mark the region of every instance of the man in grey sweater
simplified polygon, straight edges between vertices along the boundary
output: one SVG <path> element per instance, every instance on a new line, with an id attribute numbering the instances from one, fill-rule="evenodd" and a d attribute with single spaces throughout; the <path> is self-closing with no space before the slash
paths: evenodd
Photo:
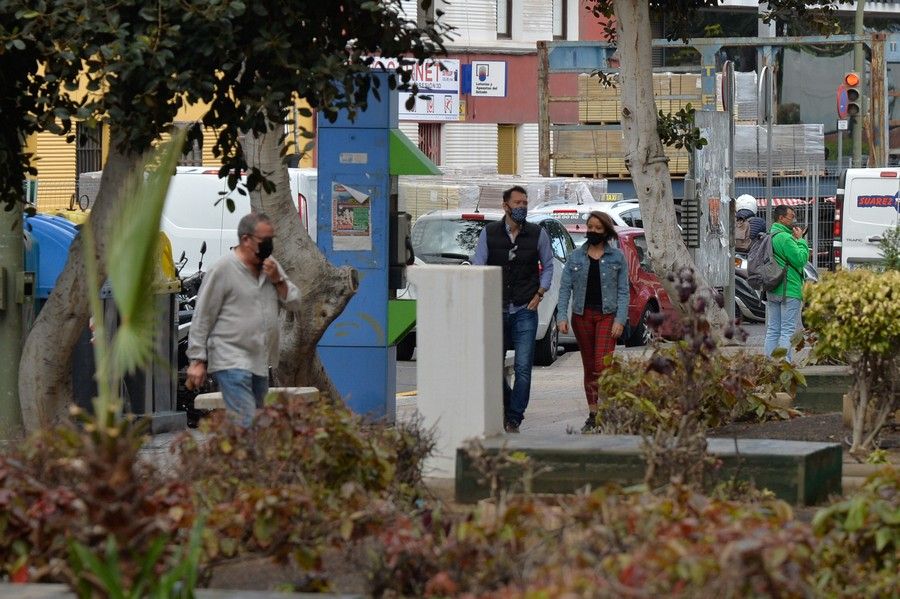
<path id="1" fill-rule="evenodd" d="M 239 245 L 215 263 L 204 277 L 191 324 L 187 354 L 191 361 L 187 371 L 188 387 L 200 387 L 210 373 L 218 385 L 227 408 L 233 417 L 244 427 L 251 425 L 256 408 L 261 406 L 268 389 L 268 367 L 278 361 L 278 302 L 290 310 L 298 310 L 300 305 L 299 291 L 286 277 L 282 268 L 271 256 L 275 234 L 271 221 L 266 215 L 250 213 L 242 218 L 237 229 Z"/>

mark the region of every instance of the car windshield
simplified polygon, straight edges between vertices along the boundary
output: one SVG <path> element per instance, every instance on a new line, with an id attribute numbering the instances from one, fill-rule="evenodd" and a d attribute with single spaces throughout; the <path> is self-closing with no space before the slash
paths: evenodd
<path id="1" fill-rule="evenodd" d="M 412 230 L 411 241 L 416 255 L 425 262 L 434 264 L 468 262 L 474 254 L 476 245 L 481 232 L 489 221 L 483 220 L 449 219 L 419 219 L 415 224 Z"/>

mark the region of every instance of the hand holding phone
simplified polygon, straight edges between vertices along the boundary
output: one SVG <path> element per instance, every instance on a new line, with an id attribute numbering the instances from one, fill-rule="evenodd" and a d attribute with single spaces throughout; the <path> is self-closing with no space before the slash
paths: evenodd
<path id="1" fill-rule="evenodd" d="M 808 228 L 809 227 L 802 227 L 796 224 L 793 228 L 794 237 L 799 239 L 805 235 Z"/>

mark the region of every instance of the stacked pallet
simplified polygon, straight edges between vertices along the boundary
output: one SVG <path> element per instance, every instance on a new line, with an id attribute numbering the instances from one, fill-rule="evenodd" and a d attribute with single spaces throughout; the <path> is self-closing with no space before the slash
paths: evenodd
<path id="1" fill-rule="evenodd" d="M 613 124 L 619 122 L 622 108 L 620 90 L 617 79 L 611 76 L 609 81 L 613 85 L 604 85 L 599 78 L 586 74 L 581 74 L 578 78 L 578 96 L 579 122 L 587 124 Z M 698 109 L 701 96 L 701 88 L 700 75 L 693 74 L 654 73 L 653 78 L 653 87 L 657 110 L 661 110 L 665 113 L 676 112 L 686 107 L 689 103 Z"/>
<path id="2" fill-rule="evenodd" d="M 556 131 L 554 137 L 554 172 L 564 176 L 628 177 L 620 131 Z M 583 74 L 578 76 L 578 101 L 579 122 L 586 124 L 619 124 L 622 107 L 620 91 L 616 75 L 611 76 L 607 85 L 594 76 Z M 700 75 L 694 74 L 656 73 L 652 76 L 656 108 L 666 113 L 675 113 L 690 104 L 699 108 L 701 89 Z M 670 159 L 669 168 L 673 174 L 685 173 L 688 167 L 688 155 L 686 151 L 666 147 L 665 152 Z"/>
<path id="3" fill-rule="evenodd" d="M 414 220 L 423 214 L 435 210 L 458 209 L 471 209 L 488 210 L 501 208 L 503 191 L 518 184 L 526 189 L 530 205 L 534 206 L 546 201 L 559 200 L 574 203 L 585 203 L 604 200 L 607 193 L 607 179 L 590 180 L 558 177 L 530 177 L 490 174 L 478 169 L 457 169 L 440 176 L 399 177 L 398 202 L 399 210 L 409 213 Z"/>
<path id="4" fill-rule="evenodd" d="M 409 213 L 413 221 L 423 214 L 436 210 L 451 209 L 462 207 L 474 207 L 478 201 L 480 190 L 477 185 L 455 182 L 437 177 L 401 177 L 398 186 L 398 204 L 399 210 Z"/>
<path id="5" fill-rule="evenodd" d="M 623 178 L 628 176 L 624 155 L 623 138 L 621 130 L 587 130 L 583 131 L 555 131 L 553 138 L 554 169 L 557 175 L 566 176 L 615 177 Z M 669 169 L 671 173 L 685 173 L 688 167 L 688 152 L 671 147 L 664 147 L 664 153 L 669 159 Z"/>
<path id="6" fill-rule="evenodd" d="M 796 125 L 774 125 L 772 135 L 772 169 L 774 173 L 783 176 L 796 175 L 823 168 L 824 162 L 824 141 L 823 124 L 798 124 Z M 766 172 L 768 164 L 766 151 L 767 147 L 766 130 L 765 126 L 749 125 L 737 125 L 735 129 L 735 170 L 738 176 L 757 176 Z"/>

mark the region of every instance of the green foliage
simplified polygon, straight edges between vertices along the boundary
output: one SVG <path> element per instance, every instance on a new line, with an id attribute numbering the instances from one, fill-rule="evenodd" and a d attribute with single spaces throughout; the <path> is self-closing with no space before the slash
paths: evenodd
<path id="1" fill-rule="evenodd" d="M 900 398 L 897 389 L 900 384 L 900 270 L 891 270 L 880 273 L 867 269 L 858 269 L 826 274 L 817 285 L 804 287 L 806 306 L 803 318 L 816 337 L 815 353 L 820 356 L 844 360 L 852 368 L 854 379 L 849 394 L 854 409 L 851 453 L 864 454 L 869 451 L 890 415 L 897 409 Z"/>
<path id="2" fill-rule="evenodd" d="M 144 439 L 144 428 L 126 420 L 114 425 L 99 428 L 94 420 L 82 414 L 75 414 L 79 425 L 71 424 L 43 431 L 30 438 L 21 447 L 0 456 L 0 572 L 34 582 L 65 582 L 75 586 L 80 578 L 69 562 L 71 542 L 77 543 L 97 557 L 105 554 L 108 539 L 113 538 L 118 549 L 120 574 L 125 584 L 135 580 L 141 569 L 140 556 L 146 554 L 151 539 L 166 539 L 166 549 L 158 559 L 161 566 L 174 566 L 177 545 L 194 521 L 190 489 L 181 481 L 159 479 L 148 465 L 140 460 L 138 453 Z"/>
<path id="3" fill-rule="evenodd" d="M 823 595 L 841 597 L 876 596 L 891 597 L 900 587 L 900 471 L 889 466 L 869 478 L 860 490 L 849 498 L 839 501 L 817 513 L 812 523 L 813 529 L 820 541 L 816 555 L 819 566 L 815 574 L 816 585 Z"/>
<path id="4" fill-rule="evenodd" d="M 172 142 L 160 149 L 152 160 L 157 168 L 145 179 L 143 168 L 133 175 L 123 197 L 118 238 L 111 243 L 106 261 L 110 266 L 110 283 L 120 323 L 116 334 L 108 341 L 101 312 L 95 252 L 86 251 L 89 295 L 96 327 L 94 344 L 98 389 L 92 418 L 74 411 L 80 429 L 71 425 L 38 433 L 20 450 L 0 459 L 0 564 L 9 574 L 23 572 L 32 580 L 63 580 L 87 597 L 100 588 L 109 596 L 117 596 L 116 590 L 143 593 L 140 586 L 149 582 L 146 563 L 152 561 L 154 584 L 183 579 L 191 562 L 174 551 L 184 524 L 192 520 L 190 491 L 178 481 L 159 481 L 137 455 L 144 440 L 145 427 L 120 416 L 119 382 L 126 372 L 145 366 L 151 358 L 156 316 L 151 293 L 147 293 L 157 267 L 157 230 L 169 179 L 180 154 L 182 136 L 176 136 Z M 90 220 L 82 230 L 88 248 L 94 246 Z"/>
<path id="5" fill-rule="evenodd" d="M 112 143 L 125 154 L 140 154 L 170 129 L 177 114 L 186 103 L 204 103 L 210 106 L 201 123 L 216 132 L 210 144 L 227 172 L 244 166 L 238 138 L 245 132 L 266 132 L 269 119 L 278 121 L 287 107 L 300 98 L 332 120 L 343 107 L 354 114 L 364 108 L 373 83 L 371 66 L 376 56 L 403 57 L 408 64 L 443 52 L 442 38 L 452 31 L 438 20 L 421 27 L 401 10 L 399 1 L 341 0 L 314 2 L 163 0 L 149 4 L 141 0 L 94 1 L 74 0 L 41 0 L 4 0 L 0 6 L 0 48 L 4 53 L 0 107 L 8 125 L 0 141 L 0 159 L 4 167 L 0 194 L 7 202 L 21 199 L 21 185 L 29 165 L 21 147 L 22 136 L 37 131 L 69 132 L 74 119 L 91 125 L 103 120 L 109 123 Z M 411 74 L 398 66 L 390 84 L 409 84 Z M 68 97 L 86 79 L 87 97 Z M 186 142 L 191 143 L 202 135 L 200 127 L 191 127 Z M 256 172 L 251 184 L 261 183 L 261 174 Z"/>
<path id="6" fill-rule="evenodd" d="M 151 156 L 144 168 L 131 174 L 122 192 L 122 207 L 113 226 L 116 233 L 110 240 L 106 262 L 109 282 L 120 320 L 110 351 L 112 363 L 111 374 L 114 381 L 150 362 L 153 356 L 153 342 L 158 321 L 155 305 L 159 264 L 159 225 L 171 177 L 177 166 L 186 132 L 181 131 Z"/>
<path id="7" fill-rule="evenodd" d="M 880 249 L 882 256 L 882 269 L 887 270 L 900 271 L 900 223 L 892 229 L 887 230 L 879 243 Z"/>
<path id="8" fill-rule="evenodd" d="M 702 380 L 697 386 L 699 394 L 697 410 L 700 418 L 709 427 L 721 426 L 737 421 L 763 421 L 789 418 L 796 413 L 777 405 L 775 394 L 779 392 L 794 393 L 798 384 L 803 384 L 803 375 L 788 362 L 771 360 L 762 355 L 744 352 L 730 354 L 716 354 L 706 361 L 703 368 L 695 371 L 693 376 Z M 656 354 L 672 366 L 672 371 L 665 374 L 647 370 L 646 362 L 614 356 L 600 378 L 600 399 L 597 419 L 600 432 L 607 434 L 651 434 L 662 426 L 669 426 L 682 416 L 677 390 L 685 385 L 686 373 L 683 363 L 677 360 L 679 350 L 675 347 L 661 347 Z"/>
<path id="9" fill-rule="evenodd" d="M 690 102 L 676 113 L 664 113 L 660 110 L 657 116 L 657 132 L 663 145 L 672 146 L 679 149 L 683 148 L 689 151 L 699 149 L 708 144 L 707 140 L 701 136 L 701 130 L 694 126 L 696 112 Z"/>
<path id="10" fill-rule="evenodd" d="M 528 496 L 512 497 L 506 505 L 483 504 L 469 516 L 427 512 L 416 518 L 403 517 L 379 533 L 369 569 L 373 596 L 425 596 L 554 597 L 577 596 L 606 597 L 640 596 L 644 597 L 775 596 L 802 596 L 810 587 L 804 577 L 812 573 L 813 538 L 806 526 L 794 521 L 789 506 L 779 501 L 767 500 L 744 504 L 707 498 L 677 485 L 663 496 L 605 488 L 582 496 L 560 496 L 549 502 Z"/>
<path id="11" fill-rule="evenodd" d="M 77 542 L 72 542 L 70 560 L 78 581 L 76 588 L 79 597 L 89 599 L 100 594 L 111 599 L 190 599 L 194 597 L 201 552 L 202 519 L 198 519 L 192 530 L 187 545 L 175 553 L 172 567 L 167 569 L 161 561 L 170 538 L 158 537 L 152 540 L 146 553 L 135 558 L 140 565 L 139 575 L 129 582 L 123 576 L 120 553 L 114 537 L 109 537 L 104 555 L 101 559 L 87 547 Z M 158 572 L 162 566 L 163 573 Z"/>
<path id="12" fill-rule="evenodd" d="M 318 399 L 280 397 L 258 413 L 254 426 L 246 430 L 223 418 L 212 423 L 202 444 L 192 437 L 184 437 L 178 447 L 181 463 L 178 479 L 192 482 L 199 508 L 209 513 L 204 540 L 205 557 L 213 563 L 251 552 L 265 553 L 281 560 L 291 559 L 305 570 L 317 570 L 323 551 L 332 544 L 357 538 L 370 527 L 375 526 L 398 506 L 407 506 L 423 496 L 421 463 L 434 446 L 429 436 L 413 424 L 393 428 L 367 423 L 343 406 Z"/>
<path id="13" fill-rule="evenodd" d="M 816 350 L 820 355 L 839 357 L 848 353 L 857 353 L 884 356 L 892 356 L 900 352 L 900 271 L 876 273 L 866 269 L 854 269 L 825 274 L 817 284 L 808 286 L 804 290 L 804 323 L 818 335 Z"/>

